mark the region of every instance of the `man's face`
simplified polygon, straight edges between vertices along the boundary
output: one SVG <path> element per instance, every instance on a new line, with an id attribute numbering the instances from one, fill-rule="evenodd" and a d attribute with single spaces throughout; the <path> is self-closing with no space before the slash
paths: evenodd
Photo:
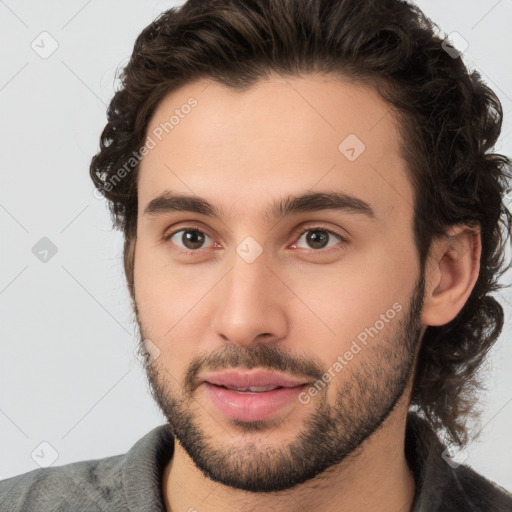
<path id="1" fill-rule="evenodd" d="M 237 488 L 255 491 L 275 491 L 301 483 L 348 457 L 383 423 L 408 387 L 420 331 L 421 305 L 424 290 L 412 234 L 413 194 L 399 150 L 399 135 L 387 105 L 372 88 L 312 75 L 304 78 L 266 80 L 241 93 L 202 79 L 169 94 L 154 113 L 147 131 L 149 151 L 141 163 L 138 185 L 139 204 L 134 279 L 137 321 L 154 359 L 147 369 L 154 397 L 170 423 L 179 442 L 199 468 L 212 479 Z M 208 201 L 219 216 L 210 215 L 208 210 L 181 209 L 185 202 L 154 202 L 146 213 L 150 201 L 165 193 Z M 346 201 L 338 209 L 324 197 L 296 202 L 294 209 L 274 207 L 297 196 L 342 193 Z"/>

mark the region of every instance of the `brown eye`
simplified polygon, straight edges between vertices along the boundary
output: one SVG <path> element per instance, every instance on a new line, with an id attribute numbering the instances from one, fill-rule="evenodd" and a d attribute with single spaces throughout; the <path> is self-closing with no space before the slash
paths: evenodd
<path id="1" fill-rule="evenodd" d="M 185 249 L 192 250 L 196 250 L 201 249 L 206 239 L 210 239 L 210 237 L 204 233 L 198 230 L 194 229 L 182 229 L 172 233 L 165 239 L 172 241 L 172 243 L 176 245 Z"/>
<path id="2" fill-rule="evenodd" d="M 303 231 L 300 236 L 297 243 L 297 247 L 300 247 L 299 241 L 304 237 L 308 248 L 316 250 L 322 249 L 326 248 L 333 237 L 335 242 L 344 241 L 344 239 L 339 235 L 329 230 L 316 228 Z"/>

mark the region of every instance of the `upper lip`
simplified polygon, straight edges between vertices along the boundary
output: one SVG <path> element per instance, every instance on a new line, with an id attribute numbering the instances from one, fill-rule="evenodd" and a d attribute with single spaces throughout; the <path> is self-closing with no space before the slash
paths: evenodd
<path id="1" fill-rule="evenodd" d="M 250 387 L 261 387 L 265 386 L 286 387 L 292 387 L 304 385 L 308 383 L 306 379 L 301 379 L 279 373 L 257 369 L 244 371 L 236 370 L 229 370 L 219 373 L 212 373 L 204 374 L 201 380 L 215 385 L 237 387 L 241 388 Z"/>

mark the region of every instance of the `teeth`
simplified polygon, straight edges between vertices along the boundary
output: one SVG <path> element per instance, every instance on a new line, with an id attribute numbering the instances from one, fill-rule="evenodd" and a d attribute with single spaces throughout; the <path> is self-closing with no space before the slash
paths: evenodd
<path id="1" fill-rule="evenodd" d="M 258 386 L 244 387 L 224 386 L 228 389 L 239 391 L 259 392 L 263 392 L 272 390 L 276 389 L 281 386 Z"/>

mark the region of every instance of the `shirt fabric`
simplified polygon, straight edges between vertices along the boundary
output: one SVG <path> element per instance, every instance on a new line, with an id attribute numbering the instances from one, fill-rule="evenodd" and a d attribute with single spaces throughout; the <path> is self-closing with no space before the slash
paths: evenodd
<path id="1" fill-rule="evenodd" d="M 156 427 L 136 442 L 126 454 L 72 463 L 55 467 L 41 468 L 0 481 L 0 512 L 165 512 L 161 483 L 164 469 L 174 452 L 174 440 L 168 423 Z M 445 447 L 425 420 L 410 411 L 406 423 L 405 454 L 416 483 L 414 502 L 410 512 L 512 512 L 512 494 L 477 473 L 468 466 L 449 463 L 442 457 Z"/>

